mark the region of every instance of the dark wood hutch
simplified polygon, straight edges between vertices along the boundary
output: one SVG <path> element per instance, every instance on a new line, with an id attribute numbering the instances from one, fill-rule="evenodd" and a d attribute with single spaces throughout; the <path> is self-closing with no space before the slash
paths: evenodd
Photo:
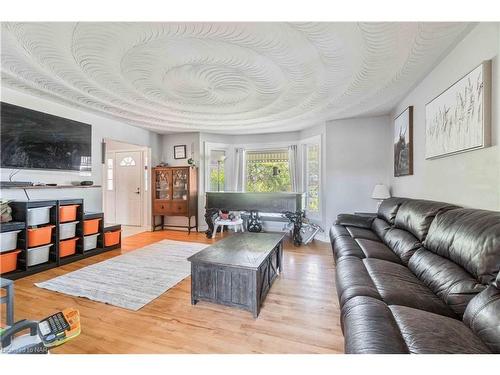
<path id="1" fill-rule="evenodd" d="M 185 228 L 190 232 L 194 227 L 198 232 L 198 198 L 197 169 L 189 166 L 184 167 L 155 167 L 152 171 L 152 216 L 153 230 L 160 228 L 170 227 Z M 187 221 L 186 225 L 172 225 L 165 222 L 165 217 L 185 217 Z M 160 224 L 156 220 L 157 216 L 161 217 Z"/>

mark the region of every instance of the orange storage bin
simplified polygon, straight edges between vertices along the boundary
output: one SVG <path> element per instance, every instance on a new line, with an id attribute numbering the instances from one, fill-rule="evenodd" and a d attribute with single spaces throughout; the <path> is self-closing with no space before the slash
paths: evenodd
<path id="1" fill-rule="evenodd" d="M 22 251 L 20 250 L 16 250 L 14 251 L 0 254 L 0 273 L 3 273 L 2 274 L 16 270 L 17 266 L 17 262 L 18 254 Z"/>
<path id="2" fill-rule="evenodd" d="M 64 240 L 59 242 L 59 255 L 60 257 L 64 257 L 72 255 L 76 253 L 76 241 L 80 238 L 71 238 L 73 239 Z"/>
<path id="3" fill-rule="evenodd" d="M 119 243 L 120 242 L 121 230 L 116 230 L 118 231 L 114 231 L 106 232 L 104 234 L 104 241 L 105 247 L 112 246 L 113 246 Z"/>
<path id="4" fill-rule="evenodd" d="M 47 244 L 51 242 L 52 230 L 56 226 L 52 225 L 36 228 L 28 228 L 28 248 L 35 247 Z"/>
<path id="5" fill-rule="evenodd" d="M 77 213 L 77 209 L 79 205 L 67 205 L 63 206 L 59 206 L 59 222 L 64 222 L 75 221 L 76 219 Z"/>
<path id="6" fill-rule="evenodd" d="M 89 235 L 97 233 L 99 230 L 99 223 L 101 219 L 99 218 L 95 219 L 84 220 L 84 236 Z"/>

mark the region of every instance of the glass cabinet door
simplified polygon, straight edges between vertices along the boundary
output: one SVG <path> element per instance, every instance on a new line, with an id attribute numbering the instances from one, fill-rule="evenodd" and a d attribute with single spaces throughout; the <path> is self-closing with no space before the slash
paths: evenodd
<path id="1" fill-rule="evenodd" d="M 181 169 L 174 169 L 172 178 L 173 178 L 172 198 L 176 200 L 187 200 L 188 192 L 188 175 L 189 171 L 185 168 Z"/>
<path id="2" fill-rule="evenodd" d="M 165 200 L 172 199 L 171 194 L 170 186 L 171 180 L 171 171 L 167 170 L 155 170 L 155 199 Z"/>

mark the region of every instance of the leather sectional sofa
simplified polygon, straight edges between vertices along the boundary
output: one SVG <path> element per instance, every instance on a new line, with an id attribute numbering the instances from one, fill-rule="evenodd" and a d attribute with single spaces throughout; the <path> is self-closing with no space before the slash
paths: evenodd
<path id="1" fill-rule="evenodd" d="M 345 339 L 345 353 L 500 353 L 500 212 L 461 208 L 447 203 L 401 198 L 389 198 L 381 203 L 376 217 L 371 217 L 343 214 L 338 216 L 336 224 L 329 230 L 336 264 L 336 286 L 341 308 L 341 324 Z"/>

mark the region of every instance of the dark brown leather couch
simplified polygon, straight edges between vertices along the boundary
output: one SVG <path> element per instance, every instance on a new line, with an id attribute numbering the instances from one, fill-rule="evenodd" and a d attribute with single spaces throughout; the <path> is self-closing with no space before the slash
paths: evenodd
<path id="1" fill-rule="evenodd" d="M 500 212 L 462 208 L 447 203 L 403 198 L 390 198 L 382 202 L 375 218 L 343 214 L 338 216 L 336 224 L 331 227 L 330 234 L 336 267 L 336 286 L 341 308 L 341 324 L 345 336 L 345 353 L 500 353 Z"/>

